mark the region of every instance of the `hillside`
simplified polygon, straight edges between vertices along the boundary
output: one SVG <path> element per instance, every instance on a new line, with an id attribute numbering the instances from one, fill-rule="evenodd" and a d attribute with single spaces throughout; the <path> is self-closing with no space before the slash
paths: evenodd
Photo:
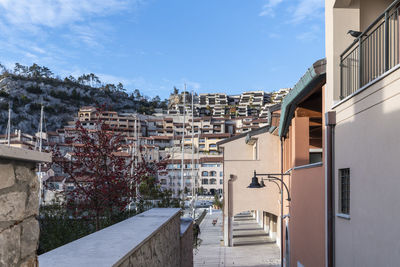
<path id="1" fill-rule="evenodd" d="M 151 100 L 146 97 L 140 95 L 138 90 L 131 94 L 127 94 L 120 83 L 118 86 L 111 84 L 104 85 L 99 83 L 98 87 L 93 87 L 74 80 L 71 76 L 62 80 L 60 78 L 44 77 L 41 75 L 35 75 L 29 74 L 23 75 L 12 73 L 4 70 L 0 77 L 0 134 L 5 134 L 7 125 L 9 102 L 12 108 L 12 131 L 19 128 L 22 132 L 31 133 L 37 132 L 39 123 L 41 103 L 44 105 L 46 127 L 48 131 L 52 131 L 62 127 L 76 115 L 80 107 L 89 105 L 100 106 L 104 104 L 111 109 L 122 112 L 135 112 L 151 114 L 155 108 L 165 107 L 165 101 L 162 101 L 157 97 Z"/>

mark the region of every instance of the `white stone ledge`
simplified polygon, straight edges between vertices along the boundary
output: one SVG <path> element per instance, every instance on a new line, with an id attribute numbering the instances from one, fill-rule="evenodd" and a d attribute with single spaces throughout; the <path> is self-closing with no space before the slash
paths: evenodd
<path id="1" fill-rule="evenodd" d="M 96 232 L 41 255 L 38 258 L 40 267 L 72 267 L 70 266 L 79 267 L 108 267 L 112 266 L 126 256 L 130 254 L 138 247 L 155 234 L 159 229 L 173 218 L 180 212 L 180 208 L 155 208 Z"/>
<path id="2" fill-rule="evenodd" d="M 14 147 L 6 145 L 0 145 L 0 159 L 8 159 L 24 161 L 35 162 L 37 163 L 42 162 L 51 162 L 52 160 L 52 155 L 51 153 L 47 153 L 19 148 Z"/>

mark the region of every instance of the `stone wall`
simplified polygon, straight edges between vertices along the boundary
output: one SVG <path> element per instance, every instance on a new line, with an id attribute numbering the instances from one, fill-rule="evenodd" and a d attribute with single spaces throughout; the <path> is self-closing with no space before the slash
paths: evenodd
<path id="1" fill-rule="evenodd" d="M 180 250 L 180 218 L 178 214 L 163 226 L 152 236 L 145 242 L 135 250 L 132 253 L 129 257 L 120 264 L 115 266 L 121 267 L 140 266 L 152 267 L 165 266 L 180 266 L 180 257 L 181 259 Z"/>
<path id="2" fill-rule="evenodd" d="M 189 267 L 193 266 L 193 242 L 194 244 L 193 235 L 193 225 L 191 219 L 187 220 L 182 219 L 181 222 L 181 227 L 180 248 L 180 266 L 183 267 Z"/>
<path id="3" fill-rule="evenodd" d="M 37 266 L 37 259 L 36 252 L 38 244 L 39 234 L 39 225 L 36 218 L 39 212 L 39 183 L 35 171 L 35 163 L 0 158 L 0 266 Z"/>
<path id="4" fill-rule="evenodd" d="M 69 266 L 80 267 L 92 266 L 101 267 L 134 267 L 138 266 L 151 267 L 177 267 L 181 266 L 185 267 L 189 267 L 193 266 L 193 244 L 192 219 L 181 219 L 181 210 L 178 208 L 154 208 L 94 233 L 43 254 L 39 256 L 39 261 L 40 267 L 71 267 Z"/>

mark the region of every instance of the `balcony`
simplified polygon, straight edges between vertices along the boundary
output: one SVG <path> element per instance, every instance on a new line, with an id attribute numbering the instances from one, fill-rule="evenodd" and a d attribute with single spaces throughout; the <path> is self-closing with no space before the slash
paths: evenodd
<path id="1" fill-rule="evenodd" d="M 375 80 L 399 64 L 399 6 L 400 0 L 396 0 L 365 30 L 357 38 L 340 56 L 340 78 L 341 76 L 340 98 L 343 99 L 351 95 L 364 86 Z"/>

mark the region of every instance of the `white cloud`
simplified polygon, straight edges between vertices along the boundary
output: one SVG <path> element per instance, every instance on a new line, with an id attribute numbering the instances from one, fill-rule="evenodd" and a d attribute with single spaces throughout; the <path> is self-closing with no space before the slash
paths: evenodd
<path id="1" fill-rule="evenodd" d="M 322 37 L 323 39 L 323 33 L 322 35 L 321 28 L 317 25 L 311 25 L 313 26 L 309 27 L 307 31 L 300 33 L 297 35 L 296 36 L 297 39 L 301 41 L 306 42 L 314 41 Z"/>
<path id="2" fill-rule="evenodd" d="M 111 36 L 114 32 L 113 26 L 106 22 L 107 16 L 134 11 L 144 0 L 0 0 L 0 46 L 3 52 L 6 51 L 10 58 L 25 65 L 29 65 L 33 62 L 47 66 L 56 70 L 72 58 L 77 59 L 77 51 L 89 48 L 92 53 L 104 53 L 105 43 L 110 42 Z M 3 55 L 3 62 L 10 59 Z"/>
<path id="3" fill-rule="evenodd" d="M 268 34 L 268 37 L 272 39 L 278 39 L 282 36 L 281 35 L 277 33 L 272 32 Z"/>
<path id="4" fill-rule="evenodd" d="M 17 0 L 0 0 L 0 12 L 2 13 L 2 17 L 10 24 L 29 28 L 33 25 L 40 26 L 44 26 L 53 28 L 85 20 L 94 16 L 102 16 L 114 13 L 123 10 L 128 7 L 131 1 L 125 0 Z"/>
<path id="5" fill-rule="evenodd" d="M 275 17 L 275 9 L 282 3 L 289 5 L 286 11 L 285 18 L 291 18 L 289 21 L 292 23 L 298 23 L 307 19 L 320 18 L 324 18 L 324 11 L 323 13 L 324 5 L 324 0 L 299 0 L 295 1 L 291 0 L 268 0 L 266 4 L 262 8 L 262 10 L 259 16 L 264 16 Z"/>
<path id="6" fill-rule="evenodd" d="M 297 23 L 310 18 L 323 18 L 324 16 L 324 11 L 323 13 L 324 5 L 324 0 L 300 0 L 299 2 L 294 9 L 292 22 Z"/>
<path id="7" fill-rule="evenodd" d="M 275 16 L 274 10 L 279 4 L 283 2 L 283 0 L 268 0 L 267 4 L 264 5 L 262 9 L 262 12 L 258 15 L 261 16 L 268 16 L 272 17 Z"/>

